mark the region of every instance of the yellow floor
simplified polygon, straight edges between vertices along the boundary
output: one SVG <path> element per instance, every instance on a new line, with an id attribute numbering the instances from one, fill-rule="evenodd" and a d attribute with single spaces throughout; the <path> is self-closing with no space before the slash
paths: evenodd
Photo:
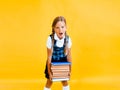
<path id="1" fill-rule="evenodd" d="M 91 77 L 76 79 L 71 79 L 69 82 L 71 90 L 120 90 L 120 75 L 119 77 L 117 76 L 111 77 L 107 76 L 109 77 Z M 43 90 L 44 84 L 45 86 L 45 82 L 46 80 L 44 79 L 29 79 L 25 80 L 24 78 L 24 80 L 20 79 L 13 79 L 9 80 L 11 79 L 6 80 L 4 79 L 5 80 L 0 80 L 0 90 Z M 52 86 L 52 90 L 63 90 L 61 89 L 62 87 L 61 82 L 54 82 Z"/>

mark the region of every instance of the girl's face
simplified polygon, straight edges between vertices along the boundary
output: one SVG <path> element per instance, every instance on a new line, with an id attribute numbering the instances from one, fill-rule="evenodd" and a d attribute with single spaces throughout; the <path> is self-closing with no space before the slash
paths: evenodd
<path id="1" fill-rule="evenodd" d="M 58 21 L 55 26 L 54 29 L 55 32 L 60 39 L 62 39 L 65 35 L 66 29 L 66 25 L 64 21 Z"/>

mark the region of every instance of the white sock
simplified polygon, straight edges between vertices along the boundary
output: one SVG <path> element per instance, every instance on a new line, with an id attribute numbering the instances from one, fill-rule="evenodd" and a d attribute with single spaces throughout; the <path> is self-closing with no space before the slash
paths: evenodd
<path id="1" fill-rule="evenodd" d="M 70 90 L 70 88 L 68 84 L 67 86 L 63 86 L 63 90 Z"/>
<path id="2" fill-rule="evenodd" d="M 48 88 L 44 87 L 44 90 L 50 90 L 52 89 Z"/>

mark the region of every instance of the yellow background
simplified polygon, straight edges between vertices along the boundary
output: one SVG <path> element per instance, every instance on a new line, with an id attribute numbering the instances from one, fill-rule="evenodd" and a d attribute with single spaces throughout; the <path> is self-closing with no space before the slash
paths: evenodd
<path id="1" fill-rule="evenodd" d="M 51 26 L 53 19 L 57 16 L 61 15 L 65 17 L 67 21 L 67 28 L 68 26 L 67 32 L 70 36 L 72 40 L 72 70 L 71 80 L 69 82 L 72 90 L 120 90 L 120 1 L 118 0 L 1 0 L 0 3 L 0 90 L 42 90 L 46 82 L 44 75 L 44 71 L 46 59 L 46 41 L 48 36 L 51 32 Z M 62 86 L 60 82 L 57 82 L 52 85 L 52 90 L 61 90 Z"/>

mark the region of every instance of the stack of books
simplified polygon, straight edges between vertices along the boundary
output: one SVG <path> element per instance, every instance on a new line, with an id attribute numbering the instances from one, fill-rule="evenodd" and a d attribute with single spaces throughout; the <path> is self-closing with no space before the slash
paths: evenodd
<path id="1" fill-rule="evenodd" d="M 60 81 L 69 80 L 70 78 L 69 74 L 70 70 L 70 67 L 69 67 L 71 63 L 69 62 L 52 62 L 51 65 L 51 70 L 53 75 L 52 80 L 53 81 Z"/>

